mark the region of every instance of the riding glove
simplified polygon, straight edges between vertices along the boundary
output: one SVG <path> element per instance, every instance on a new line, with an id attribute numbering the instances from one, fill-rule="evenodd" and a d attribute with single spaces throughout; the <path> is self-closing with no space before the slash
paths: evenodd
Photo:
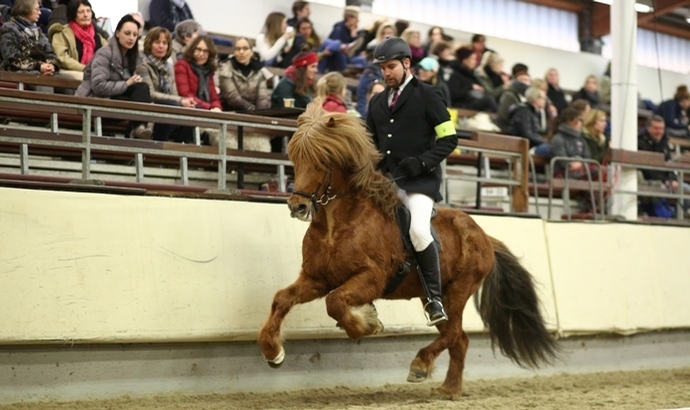
<path id="1" fill-rule="evenodd" d="M 402 173 L 408 177 L 414 177 L 420 175 L 425 169 L 425 164 L 419 158 L 415 157 L 408 157 L 399 162 L 399 167 Z"/>

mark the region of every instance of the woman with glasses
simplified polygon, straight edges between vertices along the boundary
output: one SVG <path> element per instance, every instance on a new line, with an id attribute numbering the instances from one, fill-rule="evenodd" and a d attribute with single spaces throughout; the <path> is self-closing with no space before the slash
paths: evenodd
<path id="1" fill-rule="evenodd" d="M 220 87 L 223 106 L 226 111 L 248 111 L 256 109 L 270 108 L 270 94 L 265 81 L 273 75 L 268 71 L 254 55 L 247 37 L 241 37 L 236 40 L 233 55 L 220 64 Z"/>
<path id="2" fill-rule="evenodd" d="M 57 57 L 48 39 L 37 24 L 40 17 L 40 9 L 38 0 L 16 0 L 11 10 L 12 19 L 3 23 L 0 29 L 0 52 L 2 59 L 0 70 L 38 74 L 44 76 L 53 76 L 60 71 Z"/>
<path id="3" fill-rule="evenodd" d="M 174 70 L 175 80 L 178 92 L 181 97 L 193 98 L 197 108 L 214 111 L 221 111 L 221 101 L 216 89 L 214 78 L 214 74 L 217 68 L 216 63 L 217 51 L 213 43 L 209 37 L 204 35 L 200 35 L 193 40 L 186 48 L 182 58 L 176 61 Z"/>

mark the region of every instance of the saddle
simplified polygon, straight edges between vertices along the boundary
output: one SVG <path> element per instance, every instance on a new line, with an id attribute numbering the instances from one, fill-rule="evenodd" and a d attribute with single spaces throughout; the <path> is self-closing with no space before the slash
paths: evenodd
<path id="1" fill-rule="evenodd" d="M 398 225 L 403 243 L 408 253 L 406 260 L 402 262 L 393 278 L 389 282 L 384 290 L 383 295 L 385 296 L 393 292 L 399 286 L 409 273 L 413 264 L 417 265 L 415 258 L 416 253 L 409 234 L 411 222 L 411 215 L 409 209 L 401 204 L 396 208 L 396 221 Z M 431 235 L 440 253 L 442 249 L 440 241 L 437 233 L 432 223 L 431 228 Z M 434 208 L 431 215 L 431 221 L 435 218 L 438 211 Z"/>

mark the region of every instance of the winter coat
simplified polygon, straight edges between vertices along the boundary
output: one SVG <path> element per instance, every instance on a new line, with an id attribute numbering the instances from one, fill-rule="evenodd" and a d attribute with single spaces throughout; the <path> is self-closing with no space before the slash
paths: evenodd
<path id="1" fill-rule="evenodd" d="M 11 20 L 4 23 L 0 27 L 0 54 L 2 57 L 2 63 L 0 63 L 0 70 L 6 71 L 25 72 L 40 72 L 40 68 L 42 63 L 52 64 L 55 68 L 56 73 L 60 68 L 58 59 L 46 35 L 39 29 L 35 31 L 38 37 L 34 37 L 34 33 L 25 27 L 28 23 L 18 21 L 19 17 L 13 17 Z"/>
<path id="2" fill-rule="evenodd" d="M 566 124 L 561 124 L 552 138 L 550 142 L 550 149 L 552 158 L 557 156 L 570 158 L 577 157 L 584 159 L 591 159 L 591 154 L 589 148 L 581 132 L 573 128 Z M 554 166 L 554 170 L 556 174 L 563 173 L 569 164 L 559 160 Z"/>
<path id="3" fill-rule="evenodd" d="M 658 142 L 653 139 L 645 129 L 643 132 L 638 135 L 638 151 L 647 151 L 663 153 L 666 161 L 671 160 L 671 150 L 669 146 L 668 138 L 665 134 L 662 139 Z M 656 180 L 661 181 L 677 180 L 677 177 L 674 172 L 670 172 L 658 170 L 641 170 L 646 181 Z"/>
<path id="4" fill-rule="evenodd" d="M 603 142 L 600 142 L 598 138 L 590 134 L 587 129 L 583 128 L 582 134 L 589 148 L 592 159 L 596 160 L 601 164 L 607 153 L 609 145 L 609 141 L 605 138 Z"/>
<path id="5" fill-rule="evenodd" d="M 475 76 L 473 71 L 469 69 L 465 66 L 456 62 L 452 63 L 453 71 L 447 83 L 448 89 L 449 87 L 453 107 L 463 107 L 475 99 L 479 95 L 473 95 L 473 85 L 479 85 L 479 82 Z"/>
<path id="6" fill-rule="evenodd" d="M 244 111 L 248 110 L 270 108 L 270 99 L 266 81 L 273 76 L 258 60 L 253 58 L 249 64 L 251 71 L 246 78 L 238 68 L 239 63 L 232 56 L 220 64 L 220 84 L 221 96 L 224 107 L 228 110 Z"/>
<path id="7" fill-rule="evenodd" d="M 194 72 L 190 63 L 183 59 L 179 59 L 175 64 L 174 71 L 174 75 L 178 93 L 182 97 L 188 97 L 193 98 L 197 105 L 197 108 L 208 110 L 215 108 L 223 108 L 215 86 L 214 75 L 210 75 L 208 82 L 210 101 L 204 101 L 197 97 L 199 85 L 199 79 L 196 73 Z"/>
<path id="8" fill-rule="evenodd" d="M 556 108 L 559 113 L 564 109 L 568 107 L 568 103 L 565 97 L 565 93 L 559 88 L 554 87 L 553 85 L 549 84 L 548 87 L 547 97 Z"/>
<path id="9" fill-rule="evenodd" d="M 531 104 L 527 103 L 521 103 L 514 107 L 509 114 L 511 129 L 511 135 L 525 138 L 529 140 L 530 147 L 534 147 L 547 142 L 540 133 L 540 113 L 536 111 L 535 107 Z"/>
<path id="10" fill-rule="evenodd" d="M 271 107 L 275 108 L 278 107 L 284 107 L 284 98 L 294 98 L 294 108 L 305 108 L 312 100 L 312 93 L 308 91 L 307 95 L 299 95 L 295 94 L 295 84 L 287 75 L 279 81 L 277 86 L 274 87 L 271 97 Z"/>
<path id="11" fill-rule="evenodd" d="M 125 67 L 117 38 L 113 37 L 108 40 L 107 46 L 99 49 L 94 55 L 91 61 L 86 66 L 84 70 L 84 78 L 76 93 L 77 96 L 91 96 L 107 98 L 124 94 L 128 87 L 126 82 L 133 74 Z M 141 66 L 142 62 L 141 58 L 138 59 L 137 67 Z"/>
<path id="12" fill-rule="evenodd" d="M 391 110 L 387 100 L 391 92 L 390 86 L 373 97 L 370 103 L 366 124 L 379 151 L 384 156 L 378 166 L 384 173 L 389 173 L 395 178 L 402 176 L 398 168 L 400 162 L 407 157 L 418 157 L 426 166 L 425 172 L 413 178 L 405 177 L 396 180 L 396 184 L 405 191 L 424 194 L 437 201 L 441 200 L 440 188 L 442 177 L 440 164 L 457 146 L 457 136 L 448 111 L 444 103 L 439 89 L 412 78 L 403 88 L 396 103 Z"/>
<path id="13" fill-rule="evenodd" d="M 80 62 L 79 50 L 81 47 L 81 42 L 78 41 L 72 29 L 69 25 L 64 25 L 57 23 L 50 27 L 49 32 L 49 36 L 52 40 L 52 46 L 58 58 L 61 69 L 76 72 L 83 72 L 86 66 Z M 96 30 L 95 35 L 96 51 L 102 47 L 107 46 L 107 40 L 100 36 Z"/>
<path id="14" fill-rule="evenodd" d="M 586 100 L 590 104 L 591 108 L 598 108 L 600 104 L 601 99 L 597 90 L 591 93 L 587 91 L 583 88 L 579 91 L 572 95 L 573 101 L 580 99 Z"/>
<path id="15" fill-rule="evenodd" d="M 170 102 L 180 104 L 182 99 L 182 97 L 178 95 L 173 68 L 171 65 L 169 68 L 169 72 L 167 73 L 159 69 L 147 59 L 144 58 L 141 66 L 141 70 L 146 71 L 147 75 L 142 76 L 144 82 L 148 84 L 151 96 L 151 101 L 156 102 Z M 160 90 L 160 86 L 161 76 L 164 76 L 170 87 L 170 93 L 165 93 Z"/>
<path id="16" fill-rule="evenodd" d="M 666 128 L 676 130 L 685 131 L 685 135 L 687 135 L 688 129 L 688 124 L 683 122 L 684 117 L 682 108 L 676 98 L 662 102 L 657 109 L 656 113 L 664 118 Z"/>
<path id="17" fill-rule="evenodd" d="M 352 36 L 351 30 L 346 26 L 344 21 L 340 21 L 333 26 L 333 29 L 329 36 L 329 39 L 340 40 L 342 44 L 347 44 L 351 43 L 357 39 L 357 36 Z"/>
<path id="18" fill-rule="evenodd" d="M 529 86 L 516 80 L 514 80 L 507 89 L 506 88 L 499 99 L 499 105 L 496 120 L 496 124 L 505 132 L 510 132 L 511 128 L 509 114 L 512 107 L 527 101 L 524 96 L 526 91 Z"/>
<path id="19" fill-rule="evenodd" d="M 475 69 L 475 76 L 485 91 L 485 94 L 489 95 L 498 101 L 501 95 L 505 89 L 503 85 L 504 84 L 500 74 L 493 72 L 488 64 L 483 67 L 479 67 Z"/>
<path id="20" fill-rule="evenodd" d="M 322 107 L 325 111 L 330 112 L 334 112 L 347 113 L 347 107 L 345 102 L 340 98 L 329 93 L 325 98 L 323 102 Z"/>
<path id="21" fill-rule="evenodd" d="M 369 63 L 360 76 L 356 92 L 357 103 L 356 108 L 362 117 L 366 117 L 368 103 L 367 99 L 368 95 L 367 95 L 369 87 L 374 80 L 382 80 L 383 76 L 379 67 L 379 66 L 372 63 Z"/>
<path id="22" fill-rule="evenodd" d="M 150 15 L 149 25 L 152 27 L 160 26 L 168 29 L 171 33 L 175 33 L 175 26 L 180 22 L 189 19 L 194 19 L 193 15 L 189 6 L 185 3 L 183 7 L 181 8 L 177 6 L 170 0 L 151 0 L 149 7 L 149 17 Z"/>

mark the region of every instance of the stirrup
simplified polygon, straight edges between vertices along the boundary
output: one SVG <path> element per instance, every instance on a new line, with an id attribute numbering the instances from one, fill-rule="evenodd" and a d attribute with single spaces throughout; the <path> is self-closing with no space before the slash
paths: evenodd
<path id="1" fill-rule="evenodd" d="M 449 320 L 444 310 L 442 303 L 438 301 L 434 300 L 429 300 L 424 306 L 424 313 L 427 320 L 427 326 L 434 326 Z M 428 312 L 427 307 L 433 303 L 440 305 L 440 311 L 435 312 L 433 316 Z"/>

